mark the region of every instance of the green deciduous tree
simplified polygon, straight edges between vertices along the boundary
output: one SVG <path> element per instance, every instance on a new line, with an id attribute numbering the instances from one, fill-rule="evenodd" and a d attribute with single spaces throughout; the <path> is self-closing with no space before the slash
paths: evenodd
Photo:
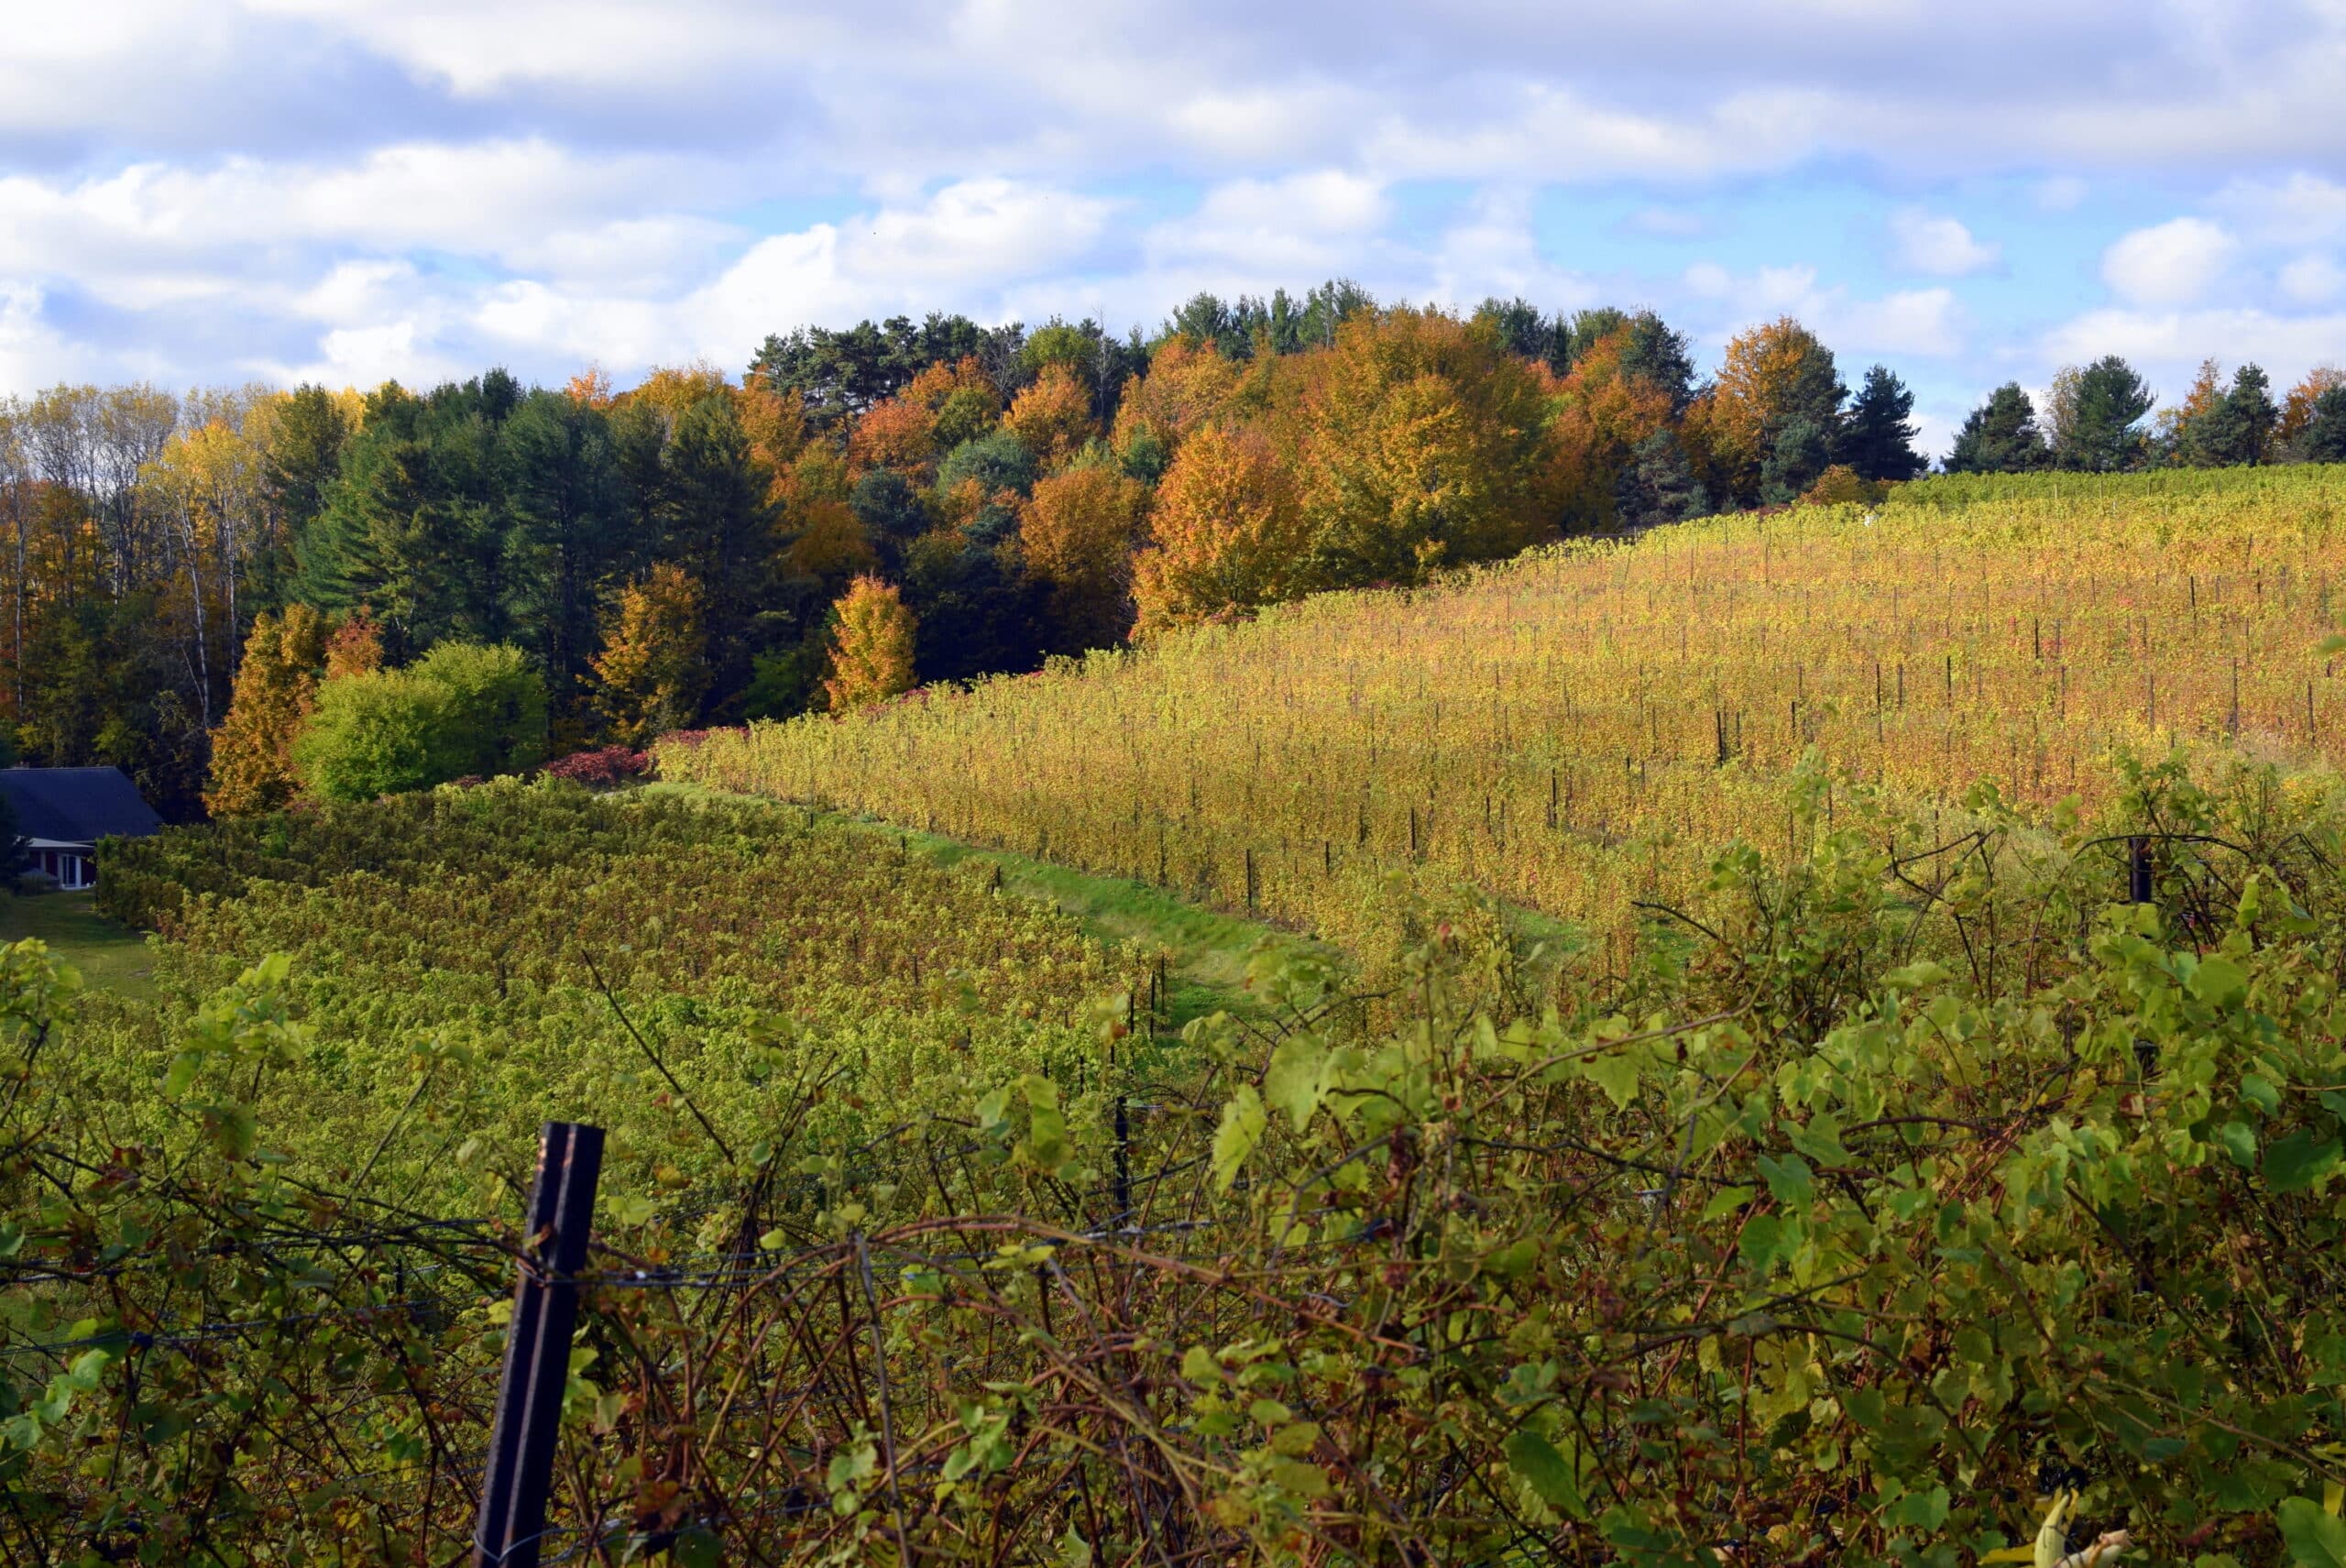
<path id="1" fill-rule="evenodd" d="M 520 649 L 446 642 L 407 669 L 371 672 L 326 681 L 318 689 L 315 709 L 292 751 L 307 791 L 325 800 L 365 800 L 461 778 L 525 771 L 543 761 L 546 744 L 546 702 L 543 684 Z"/>

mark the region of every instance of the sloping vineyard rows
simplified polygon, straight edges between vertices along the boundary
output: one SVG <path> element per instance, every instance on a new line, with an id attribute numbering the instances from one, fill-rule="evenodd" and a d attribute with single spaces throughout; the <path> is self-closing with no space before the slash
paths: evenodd
<path id="1" fill-rule="evenodd" d="M 1636 902 L 1698 888 L 1714 846 L 1738 835 L 1772 853 L 1787 850 L 1781 777 L 1806 753 L 1917 803 L 1950 802 L 1984 779 L 2009 799 L 2041 806 L 2076 793 L 2091 807 L 2108 786 L 2096 759 L 2115 746 L 2156 755 L 2176 743 L 2298 762 L 2346 755 L 2346 660 L 2320 652 L 2346 596 L 2346 468 L 2304 468 L 2202 478 L 1932 480 L 1903 488 L 1878 511 L 1804 509 L 1661 529 L 1633 543 L 1572 545 L 1422 592 L 1332 595 L 1038 674 L 917 694 L 879 710 L 722 732 L 660 748 L 665 775 L 855 811 L 1258 907 L 1362 949 L 1391 944 L 1375 894 L 1393 870 L 1464 882 L 1617 938 L 1637 924 Z"/>
<path id="2" fill-rule="evenodd" d="M 753 1126 L 793 1095 L 811 1100 L 815 1124 L 851 1143 L 878 1116 L 965 1102 L 973 1086 L 1045 1071 L 1080 1090 L 1099 1051 L 1089 1009 L 1140 974 L 1138 956 L 1106 952 L 1055 911 L 1001 894 L 979 868 L 946 868 L 884 835 L 816 822 L 792 809 L 639 795 L 599 799 L 565 784 L 501 784 L 223 828 L 173 832 L 122 853 L 120 902 L 155 913 L 168 933 L 153 966 L 162 989 L 188 1006 L 268 954 L 285 955 L 302 1042 L 262 1079 L 257 1102 L 289 1130 L 292 1153 L 347 1168 L 365 1157 L 442 1200 L 471 1185 L 445 1158 L 455 1148 L 522 1164 L 540 1120 L 586 1119 L 614 1128 L 614 1175 L 625 1190 L 652 1192 L 686 1179 L 672 1146 L 682 1137 L 703 1161 L 718 1157 L 707 1133 Z M 117 1091 L 100 1103 L 134 1107 L 176 1050 L 163 1018 L 115 1008 Z M 700 1128 L 683 1102 L 698 1097 L 712 1128 Z"/>

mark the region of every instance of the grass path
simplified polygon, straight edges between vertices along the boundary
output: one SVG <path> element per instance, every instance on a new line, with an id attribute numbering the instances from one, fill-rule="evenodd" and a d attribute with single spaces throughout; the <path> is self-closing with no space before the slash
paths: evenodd
<path id="1" fill-rule="evenodd" d="M 1089 937 L 1112 946 L 1130 941 L 1168 954 L 1168 1003 L 1174 1026 L 1222 1009 L 1244 1016 L 1261 1010 L 1245 986 L 1250 962 L 1259 950 L 1336 958 L 1327 946 L 1269 925 L 1198 907 L 1146 883 L 1080 872 L 1066 866 L 844 814 L 809 813 L 803 807 L 688 784 L 654 784 L 644 787 L 654 793 L 748 802 L 766 808 L 822 817 L 895 839 L 945 865 L 970 861 L 999 868 L 1006 890 L 1054 905 L 1073 916 Z"/>
<path id="2" fill-rule="evenodd" d="M 150 960 L 144 934 L 96 913 L 92 893 L 51 892 L 26 894 L 0 894 L 0 945 L 37 937 L 79 970 L 89 988 L 136 998 L 153 995 Z"/>

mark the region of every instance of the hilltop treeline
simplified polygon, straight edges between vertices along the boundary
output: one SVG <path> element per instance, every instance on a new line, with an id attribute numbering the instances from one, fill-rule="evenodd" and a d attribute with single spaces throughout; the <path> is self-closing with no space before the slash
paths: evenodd
<path id="1" fill-rule="evenodd" d="M 1382 304 L 1342 281 L 1291 298 L 1189 301 L 1151 339 L 1057 320 L 1032 332 L 939 314 L 769 337 L 738 383 L 711 366 L 661 370 L 624 392 L 592 370 L 560 389 L 526 387 L 502 369 L 428 390 L 59 389 L 0 407 L 0 739 L 36 763 L 117 763 L 172 816 L 271 807 L 298 794 L 427 782 L 468 759 L 521 760 L 681 728 L 872 701 L 919 682 L 971 678 L 1323 588 L 1399 581 L 1544 541 L 1815 496 L 1858 499 L 1922 471 L 1905 387 L 1885 366 L 1847 377 L 1826 345 L 1789 318 L 1742 334 L 1705 378 L 1683 336 L 1650 313 L 1545 313 L 1525 301 L 1488 302 L 1470 316 Z M 2321 373 L 2279 402 L 2253 366 L 2223 389 L 2211 379 L 2156 431 L 2140 378 L 2114 359 L 2065 377 L 2043 422 L 2018 387 L 1999 390 L 1968 425 L 1949 466 L 1990 471 L 2346 455 L 2346 391 Z M 490 746 L 437 734 L 483 704 L 405 673 L 445 644 L 512 650 L 447 666 L 497 672 L 496 722 L 542 732 Z"/>

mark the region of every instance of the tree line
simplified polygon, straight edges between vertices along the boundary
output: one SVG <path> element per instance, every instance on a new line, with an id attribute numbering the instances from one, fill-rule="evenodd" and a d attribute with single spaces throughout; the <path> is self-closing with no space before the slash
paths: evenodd
<path id="1" fill-rule="evenodd" d="M 769 336 L 739 381 L 707 364 L 660 370 L 623 392 L 592 369 L 560 389 L 527 387 L 502 369 L 424 390 L 59 389 L 0 403 L 0 740 L 34 763 L 122 765 L 170 817 L 268 809 L 305 795 L 363 796 L 680 729 L 869 703 L 920 683 L 1007 672 L 1320 589 L 1402 582 L 1547 541 L 1802 499 L 1861 500 L 1924 471 L 1903 382 L 1880 364 L 1848 382 L 1828 346 L 1790 317 L 1740 334 L 1705 377 L 1685 337 L 1650 312 L 1544 313 L 1526 300 L 1487 301 L 1471 314 L 1384 304 L 1341 280 L 1293 296 L 1191 299 L 1149 336 L 1056 319 L 1033 331 L 939 313 Z M 1947 466 L 1983 471 L 2346 456 L 2346 389 L 2326 370 L 2278 402 L 2253 365 L 2219 387 L 2214 368 L 2154 427 L 2142 378 L 2112 358 L 2061 376 L 2044 420 L 2017 385 L 1999 389 L 1967 422 Z"/>

